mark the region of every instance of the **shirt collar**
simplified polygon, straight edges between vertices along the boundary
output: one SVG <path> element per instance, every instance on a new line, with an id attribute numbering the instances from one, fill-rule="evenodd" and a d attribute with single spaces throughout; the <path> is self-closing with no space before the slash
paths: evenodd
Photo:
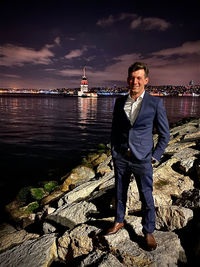
<path id="1" fill-rule="evenodd" d="M 143 99 L 145 93 L 145 89 L 144 92 L 138 97 L 136 101 L 138 101 Z M 128 95 L 128 99 L 127 100 L 134 102 L 135 102 L 135 101 L 132 97 L 131 99 L 130 92 Z"/>

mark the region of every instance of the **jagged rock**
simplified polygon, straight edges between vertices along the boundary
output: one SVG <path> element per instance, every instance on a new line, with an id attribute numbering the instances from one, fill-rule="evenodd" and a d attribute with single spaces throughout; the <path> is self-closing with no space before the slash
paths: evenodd
<path id="1" fill-rule="evenodd" d="M 129 212 L 127 211 L 131 211 L 135 210 L 134 211 L 142 209 L 141 208 L 141 203 L 139 198 L 139 194 L 136 182 L 134 178 L 133 176 L 133 178 L 129 185 L 127 196 L 126 215 Z"/>
<path id="2" fill-rule="evenodd" d="M 15 230 L 14 232 L 7 234 L 6 234 L 1 237 L 0 238 L 0 252 L 5 251 L 5 250 L 13 247 L 22 243 L 27 240 L 31 239 L 35 239 L 39 238 L 39 236 L 38 234 L 34 234 L 28 233 L 24 230 L 20 230 L 20 231 Z"/>
<path id="3" fill-rule="evenodd" d="M 182 124 L 182 125 L 175 127 L 174 127 L 170 130 L 170 134 L 172 137 L 173 138 L 178 135 L 182 135 L 183 136 L 189 133 L 192 133 L 197 131 L 197 128 L 199 128 L 199 120 L 197 119 L 198 120 L 194 120 L 190 122 Z"/>
<path id="4" fill-rule="evenodd" d="M 100 229 L 94 226 L 84 224 L 77 227 L 71 231 L 67 231 L 62 237 L 58 239 L 58 252 L 59 258 L 65 261 L 67 257 L 69 250 L 73 253 L 73 258 L 80 256 L 87 254 L 86 255 L 94 249 L 93 240 L 92 238 L 101 231 Z"/>
<path id="5" fill-rule="evenodd" d="M 43 225 L 43 230 L 44 234 L 54 233 L 56 231 L 56 227 L 51 224 L 47 222 L 44 222 Z"/>
<path id="6" fill-rule="evenodd" d="M 90 181 L 86 182 L 83 184 L 79 186 L 78 186 L 73 190 L 65 194 L 65 196 L 61 199 L 60 199 L 58 203 L 58 207 L 60 207 L 65 203 L 70 204 L 78 200 L 84 199 L 85 198 L 89 196 L 95 189 L 109 180 L 113 177 L 114 173 L 113 171 L 109 173 L 108 173 L 98 180 Z"/>
<path id="7" fill-rule="evenodd" d="M 200 208 L 200 190 L 198 189 L 192 189 L 194 190 L 184 191 L 181 195 L 181 196 L 177 198 L 174 202 L 174 205 L 191 209 L 195 209 Z"/>
<path id="8" fill-rule="evenodd" d="M 135 233 L 139 236 L 142 236 L 143 235 L 142 230 L 142 217 L 132 216 L 134 215 L 128 215 L 128 217 L 127 215 L 125 219 L 126 225 L 127 225 L 132 228 Z"/>
<path id="9" fill-rule="evenodd" d="M 90 167 L 80 165 L 72 170 L 70 174 L 65 177 L 61 178 L 64 179 L 66 179 L 65 180 L 62 186 L 61 190 L 64 192 L 68 191 L 70 188 L 71 187 L 75 187 L 75 185 L 86 182 L 95 177 L 95 173 L 93 169 L 89 168 Z"/>
<path id="10" fill-rule="evenodd" d="M 28 240 L 23 243 L 8 250 L 0 254 L 0 260 L 1 266 L 7 266 L 28 267 L 35 267 L 42 266 L 46 267 L 51 265 L 50 264 L 56 259 L 57 259 L 57 254 L 56 241 L 55 234 L 51 234 L 49 235 L 45 235 L 40 238 L 36 240 Z"/>
<path id="11" fill-rule="evenodd" d="M 103 162 L 107 159 L 107 155 L 104 153 L 102 153 L 98 158 L 92 161 L 92 164 L 94 167 L 99 165 L 99 164 Z"/>
<path id="12" fill-rule="evenodd" d="M 84 201 L 82 201 L 78 203 L 73 203 L 69 205 L 67 204 L 64 205 L 59 208 L 53 213 L 47 216 L 47 219 L 50 220 L 54 221 L 59 224 L 60 224 L 69 228 L 73 228 L 77 225 L 81 223 L 83 223 L 89 220 L 90 213 L 98 211 L 95 205 L 91 203 Z"/>
<path id="13" fill-rule="evenodd" d="M 102 267 L 111 267 L 113 266 L 118 267 L 122 267 L 124 266 L 115 256 L 110 253 L 109 254 L 100 250 L 96 250 L 88 255 L 78 266 L 79 267 L 95 266 Z"/>
<path id="14" fill-rule="evenodd" d="M 111 174 L 111 178 L 110 179 L 106 181 L 102 184 L 99 186 L 99 190 L 104 190 L 105 189 L 114 187 L 115 183 L 114 172 L 112 171 L 109 173 Z"/>
<path id="15" fill-rule="evenodd" d="M 124 229 L 120 229 L 116 234 L 112 235 L 105 235 L 105 239 L 107 242 L 109 246 L 110 247 L 114 247 L 121 242 L 122 243 L 127 240 L 131 238 L 130 237 L 128 231 L 123 228 Z"/>
<path id="16" fill-rule="evenodd" d="M 20 223 L 23 228 L 35 222 L 35 214 L 32 212 L 39 207 L 39 204 L 36 202 L 29 203 L 27 206 L 21 207 L 19 202 L 16 200 L 13 201 L 6 206 L 6 210 L 9 214 L 12 219 L 17 222 Z"/>
<path id="17" fill-rule="evenodd" d="M 43 198 L 41 202 L 41 205 L 45 205 L 49 204 L 49 203 L 54 201 L 57 200 L 64 195 L 64 193 L 60 188 L 60 187 L 58 188 L 46 197 Z"/>
<path id="18" fill-rule="evenodd" d="M 172 167 L 173 164 L 177 163 L 178 160 L 176 158 L 172 158 L 155 169 L 154 168 L 153 180 L 154 178 L 153 188 L 154 186 L 153 194 L 155 202 L 155 206 L 161 206 L 168 205 L 172 204 L 172 200 L 171 196 L 180 196 L 183 191 L 193 189 L 193 181 L 187 176 L 185 176 L 173 170 Z"/>
<path id="19" fill-rule="evenodd" d="M 181 141 L 184 137 L 183 135 L 179 135 L 175 137 L 174 138 L 172 134 L 170 134 L 170 141 L 168 142 L 168 146 L 170 146 L 170 145 Z"/>
<path id="20" fill-rule="evenodd" d="M 158 245 L 157 249 L 151 253 L 146 251 L 141 248 L 139 244 L 132 240 L 132 237 L 125 233 L 126 230 L 122 230 L 115 234 L 112 238 L 112 236 L 104 237 L 107 241 L 110 248 L 111 253 L 120 258 L 122 263 L 126 266 L 167 266 L 176 266 L 179 260 L 186 261 L 185 253 L 176 234 L 172 232 L 168 232 L 155 231 L 154 235 L 157 241 Z M 123 234 L 125 234 L 127 238 L 125 238 Z"/>
<path id="21" fill-rule="evenodd" d="M 188 221 L 192 219 L 193 217 L 193 211 L 189 209 L 181 207 L 175 206 L 161 206 L 156 209 L 156 229 L 161 229 L 171 231 L 185 227 L 187 225 Z"/>
<path id="22" fill-rule="evenodd" d="M 184 138 L 185 141 L 196 141 L 200 139 L 200 131 L 198 128 L 198 131 L 191 133 L 185 135 Z"/>
<path id="23" fill-rule="evenodd" d="M 197 158 L 196 156 L 200 154 L 200 152 L 197 150 L 191 148 L 187 148 L 182 150 L 177 153 L 174 154 L 172 158 L 174 158 L 178 159 L 178 167 L 186 174 L 194 167 L 194 163 Z"/>
<path id="24" fill-rule="evenodd" d="M 107 159 L 98 165 L 97 169 L 97 173 L 101 173 L 99 174 L 104 175 L 105 173 L 109 173 L 111 170 L 110 166 L 107 165 L 110 163 L 110 162 L 112 158 L 111 154 L 108 158 L 107 156 Z"/>
<path id="25" fill-rule="evenodd" d="M 0 223 L 0 238 L 6 235 L 13 233 L 17 231 L 12 225 L 6 223 L 2 223 L 1 225 Z"/>
<path id="26" fill-rule="evenodd" d="M 192 141 L 194 142 L 183 142 L 181 141 L 177 143 L 172 143 L 170 146 L 169 144 L 165 150 L 165 154 L 168 154 L 173 155 L 173 154 L 189 147 L 195 146 L 196 144 L 196 142 Z"/>

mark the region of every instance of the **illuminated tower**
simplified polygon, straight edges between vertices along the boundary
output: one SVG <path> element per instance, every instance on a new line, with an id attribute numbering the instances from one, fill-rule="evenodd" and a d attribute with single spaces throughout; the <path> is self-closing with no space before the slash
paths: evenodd
<path id="1" fill-rule="evenodd" d="M 85 72 L 85 66 L 83 69 L 83 74 L 80 87 L 80 91 L 78 91 L 78 95 L 81 96 L 82 96 L 86 93 L 88 93 L 88 83 Z"/>

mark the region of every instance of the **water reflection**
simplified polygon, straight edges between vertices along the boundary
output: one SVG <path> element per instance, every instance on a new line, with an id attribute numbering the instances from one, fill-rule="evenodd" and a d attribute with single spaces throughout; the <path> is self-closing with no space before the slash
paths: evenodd
<path id="1" fill-rule="evenodd" d="M 86 128 L 88 123 L 92 120 L 96 120 L 97 116 L 97 98 L 86 98 L 78 97 L 78 115 L 79 113 L 80 122 L 79 127 L 82 129 Z"/>
<path id="2" fill-rule="evenodd" d="M 195 116 L 196 117 L 200 117 L 200 108 L 199 110 L 200 98 L 198 97 L 164 97 L 163 99 L 169 121 L 171 122 L 175 122 L 183 118 L 184 117 L 191 117 Z"/>

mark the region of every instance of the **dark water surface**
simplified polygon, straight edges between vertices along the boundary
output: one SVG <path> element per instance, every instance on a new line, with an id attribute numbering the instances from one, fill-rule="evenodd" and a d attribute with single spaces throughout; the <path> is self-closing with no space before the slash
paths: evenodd
<path id="1" fill-rule="evenodd" d="M 32 185 L 38 181 L 42 180 L 55 179 L 57 180 L 70 169 L 80 162 L 81 157 L 94 149 L 98 143 L 109 143 L 113 107 L 116 97 L 82 98 L 70 97 L 32 96 L 0 96 L 0 193 L 2 201 L 6 199 L 12 200 L 19 188 L 26 185 Z M 169 122 L 175 122 L 185 117 L 200 117 L 200 97 L 165 97 L 163 98 L 167 113 Z"/>

